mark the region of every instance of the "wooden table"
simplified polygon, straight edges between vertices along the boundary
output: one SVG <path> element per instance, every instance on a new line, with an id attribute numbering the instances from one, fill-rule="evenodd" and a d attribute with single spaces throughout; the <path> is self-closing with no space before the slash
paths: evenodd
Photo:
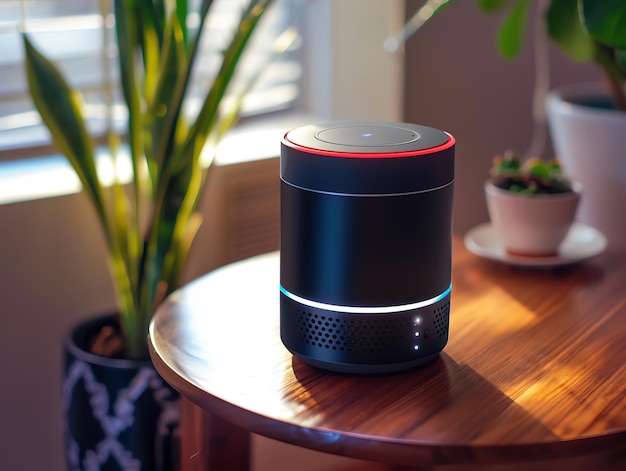
<path id="1" fill-rule="evenodd" d="M 249 460 L 249 432 L 320 451 L 414 468 L 456 464 L 529 463 L 534 471 L 536 462 L 555 459 L 581 461 L 591 456 L 598 466 L 589 469 L 626 469 L 626 261 L 624 256 L 608 252 L 580 265 L 550 269 L 513 268 L 470 255 L 458 239 L 454 241 L 453 284 L 449 343 L 437 360 L 424 368 L 398 374 L 371 377 L 336 374 L 314 369 L 292 358 L 279 339 L 278 253 L 268 254 L 231 265 L 208 274 L 178 291 L 157 310 L 150 329 L 151 356 L 159 373 L 183 395 L 210 413 L 217 425 L 208 427 L 204 441 L 211 450 L 212 469 L 246 470 Z"/>

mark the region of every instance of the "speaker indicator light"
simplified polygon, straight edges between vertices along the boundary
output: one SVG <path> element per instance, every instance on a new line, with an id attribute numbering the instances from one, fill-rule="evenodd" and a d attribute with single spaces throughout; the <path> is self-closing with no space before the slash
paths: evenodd
<path id="1" fill-rule="evenodd" d="M 346 313 L 367 314 L 378 314 L 404 312 L 429 306 L 435 304 L 443 299 L 450 294 L 452 287 L 452 283 L 442 294 L 426 300 L 408 304 L 389 306 L 360 307 L 337 305 L 318 302 L 301 297 L 285 289 L 281 283 L 280 288 L 280 292 L 289 298 L 301 304 L 314 308 Z M 415 325 L 419 325 L 423 319 L 418 315 L 414 320 Z"/>

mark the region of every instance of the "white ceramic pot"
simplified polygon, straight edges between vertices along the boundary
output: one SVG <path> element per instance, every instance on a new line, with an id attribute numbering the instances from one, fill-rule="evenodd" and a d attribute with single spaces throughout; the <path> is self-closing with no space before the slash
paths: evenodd
<path id="1" fill-rule="evenodd" d="M 546 104 L 547 108 L 549 128 L 556 155 L 562 161 L 565 171 L 576 181 L 581 182 L 585 193 L 578 215 L 579 220 L 592 226 L 603 232 L 612 246 L 626 249 L 626 113 L 610 108 L 605 87 L 601 84 L 581 84 L 557 89 L 549 93 Z"/>
<path id="2" fill-rule="evenodd" d="M 485 185 L 486 200 L 491 221 L 499 235 L 505 248 L 509 253 L 530 256 L 549 256 L 557 254 L 559 246 L 566 236 L 574 220 L 580 199 L 580 186 L 575 184 L 575 192 L 541 195 L 522 195 L 499 188 L 487 181 Z"/>

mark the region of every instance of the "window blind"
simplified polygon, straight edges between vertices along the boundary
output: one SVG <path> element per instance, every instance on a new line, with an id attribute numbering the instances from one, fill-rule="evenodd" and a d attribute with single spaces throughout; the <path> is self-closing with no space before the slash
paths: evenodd
<path id="1" fill-rule="evenodd" d="M 20 32 L 25 31 L 40 50 L 58 65 L 72 86 L 80 90 L 84 96 L 89 132 L 96 136 L 104 134 L 106 109 L 104 94 L 106 61 L 110 68 L 113 84 L 117 84 L 117 63 L 114 39 L 105 44 L 104 37 L 114 38 L 113 14 L 101 15 L 101 0 L 0 0 L 0 150 L 41 146 L 49 144 L 49 136 L 30 100 L 23 63 L 24 55 Z M 291 107 L 298 97 L 301 69 L 297 50 L 283 54 L 269 64 L 266 64 L 277 39 L 286 29 L 295 24 L 295 17 L 291 0 L 275 0 L 270 10 L 265 14 L 241 63 L 233 88 L 246 82 L 264 64 L 264 71 L 246 101 L 242 111 L 243 116 L 250 116 Z M 220 52 L 234 32 L 247 0 L 215 0 L 212 10 L 206 22 L 194 77 L 194 87 L 198 92 L 209 85 L 220 64 Z M 197 11 L 201 0 L 190 3 L 188 26 L 191 30 L 197 22 Z M 116 122 L 123 127 L 123 107 L 117 107 Z M 119 90 L 115 91 L 115 102 L 121 102 Z"/>

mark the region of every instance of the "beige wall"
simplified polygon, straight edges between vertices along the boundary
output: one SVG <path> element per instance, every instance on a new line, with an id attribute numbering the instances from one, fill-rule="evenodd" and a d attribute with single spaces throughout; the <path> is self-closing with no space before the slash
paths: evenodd
<path id="1" fill-rule="evenodd" d="M 531 108 L 534 67 L 532 43 L 529 36 L 518 60 L 509 62 L 501 58 L 495 48 L 494 42 L 500 17 L 487 17 L 478 10 L 474 0 L 457 0 L 414 35 L 406 45 L 404 113 L 404 120 L 447 130 L 457 139 L 456 164 L 455 232 L 461 234 L 477 224 L 488 220 L 482 185 L 488 174 L 492 157 L 508 149 L 524 153 L 530 142 L 532 129 Z M 550 50 L 552 86 L 574 82 L 601 80 L 600 76 L 593 66 L 572 63 L 551 45 Z M 414 13 L 423 0 L 407 0 L 407 17 Z"/>
<path id="2" fill-rule="evenodd" d="M 0 390 L 0 415 L 2 422 L 0 429 L 0 469 L 24 471 L 60 470 L 62 461 L 62 433 L 60 416 L 61 396 L 61 367 L 62 337 L 72 324 L 85 317 L 89 313 L 103 313 L 112 309 L 114 305 L 112 289 L 106 266 L 102 242 L 92 211 L 84 195 L 77 194 L 16 204 L 0 205 L 0 376 L 2 383 Z"/>

